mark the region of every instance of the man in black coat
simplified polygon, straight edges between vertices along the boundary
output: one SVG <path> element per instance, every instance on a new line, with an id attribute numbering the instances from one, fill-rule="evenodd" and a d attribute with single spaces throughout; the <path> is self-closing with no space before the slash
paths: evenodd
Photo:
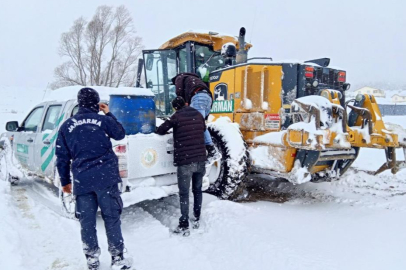
<path id="1" fill-rule="evenodd" d="M 187 104 L 188 105 L 194 108 L 201 113 L 206 120 L 210 113 L 213 101 L 213 97 L 208 86 L 202 80 L 198 75 L 191 73 L 181 73 L 172 79 L 172 81 L 175 85 L 176 89 L 176 94 L 184 99 Z M 211 136 L 208 130 L 204 130 L 204 134 L 205 146 L 207 150 L 208 154 L 208 163 L 211 164 L 216 160 L 220 160 L 221 156 L 220 152 L 215 149 Z"/>
<path id="2" fill-rule="evenodd" d="M 98 92 L 91 88 L 82 88 L 78 94 L 79 109 L 77 114 L 64 122 L 59 131 L 56 145 L 57 167 L 62 188 L 65 193 L 72 193 L 72 179 L 73 181 L 73 194 L 76 199 L 76 216 L 79 220 L 81 225 L 81 234 L 83 245 L 83 250 L 87 259 L 88 269 L 95 270 L 99 269 L 99 261 L 100 249 L 98 245 L 96 227 L 96 217 L 99 206 L 104 221 L 108 240 L 109 251 L 112 257 L 112 268 L 117 269 L 131 269 L 132 259 L 123 257 L 124 247 L 124 241 L 122 236 L 120 216 L 122 211 L 123 205 L 118 184 L 122 181 L 119 174 L 118 161 L 117 157 L 113 151 L 110 139 L 119 140 L 125 138 L 125 130 L 110 111 L 106 104 L 98 104 L 100 100 Z M 99 110 L 103 111 L 106 115 L 98 115 Z"/>
<path id="3" fill-rule="evenodd" d="M 177 166 L 177 172 L 181 212 L 181 216 L 179 220 L 179 225 L 174 232 L 186 236 L 190 235 L 189 228 L 189 195 L 190 183 L 192 179 L 192 190 L 194 197 L 194 213 L 193 228 L 198 228 L 201 211 L 202 201 L 202 183 L 205 172 L 206 151 L 204 137 L 204 132 L 206 128 L 203 116 L 195 109 L 186 105 L 183 97 L 177 97 L 172 101 L 172 105 L 176 111 L 169 120 L 167 120 L 157 129 L 156 133 L 160 135 L 166 134 L 169 129 L 173 128 L 174 148 L 174 165 Z"/>

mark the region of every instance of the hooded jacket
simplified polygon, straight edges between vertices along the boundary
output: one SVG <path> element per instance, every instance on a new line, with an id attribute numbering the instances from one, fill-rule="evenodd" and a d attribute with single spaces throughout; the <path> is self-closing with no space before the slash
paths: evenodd
<path id="1" fill-rule="evenodd" d="M 176 90 L 176 95 L 179 96 L 183 97 L 186 102 L 186 103 L 191 104 L 191 100 L 195 93 L 200 90 L 206 90 L 213 100 L 213 96 L 208 87 L 201 79 L 198 75 L 191 73 L 181 73 L 171 79 L 173 80 L 171 81 L 175 84 Z"/>
<path id="2" fill-rule="evenodd" d="M 206 161 L 206 148 L 204 138 L 204 132 L 206 129 L 205 121 L 202 115 L 195 109 L 189 106 L 185 106 L 178 110 L 172 115 L 170 119 L 165 121 L 156 131 L 157 134 L 164 135 L 169 129 L 173 128 L 174 150 L 174 165 L 177 166 L 187 165 L 196 162 L 202 162 Z"/>
<path id="3" fill-rule="evenodd" d="M 62 186 L 72 183 L 70 172 L 72 170 L 73 178 L 73 195 L 79 195 L 94 191 L 100 191 L 121 181 L 118 164 L 118 159 L 113 150 L 110 139 L 120 140 L 125 137 L 125 130 L 111 112 L 104 115 L 99 115 L 95 105 L 93 103 L 92 106 L 80 107 L 78 113 L 64 122 L 59 131 L 56 143 L 56 153 L 57 159 L 56 164 Z"/>

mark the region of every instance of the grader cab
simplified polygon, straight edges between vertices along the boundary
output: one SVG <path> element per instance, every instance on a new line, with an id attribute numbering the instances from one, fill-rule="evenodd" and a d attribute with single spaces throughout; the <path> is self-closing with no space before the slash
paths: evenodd
<path id="1" fill-rule="evenodd" d="M 363 147 L 386 149 L 387 162 L 378 170 L 378 173 L 390 168 L 394 172 L 403 165 L 396 161 L 395 148 L 402 147 L 399 143 L 397 134 L 386 127 L 374 97 L 367 95 L 357 96 L 356 100 L 346 102 L 345 92 L 351 86 L 346 81 L 346 71 L 329 67 L 329 58 L 324 58 L 301 62 L 274 62 L 269 58 L 248 58 L 248 52 L 252 45 L 245 42 L 245 29 L 241 28 L 238 38 L 220 35 L 213 32 L 206 33 L 186 32 L 166 42 L 157 50 L 144 50 L 144 61 L 146 84 L 155 93 L 156 109 L 159 116 L 166 117 L 173 113 L 170 103 L 175 96 L 175 88 L 170 79 L 179 73 L 188 72 L 199 74 L 202 78 L 207 79 L 214 99 L 208 126 L 216 145 L 223 154 L 223 159 L 212 166 L 206 175 L 210 178 L 210 191 L 225 198 L 230 196 L 249 171 L 253 173 L 264 173 L 296 183 L 328 181 L 339 178 L 352 164 Z"/>

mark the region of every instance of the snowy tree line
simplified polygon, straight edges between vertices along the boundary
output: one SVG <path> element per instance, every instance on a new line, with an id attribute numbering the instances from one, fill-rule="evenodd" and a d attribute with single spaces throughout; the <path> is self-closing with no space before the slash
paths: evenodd
<path id="1" fill-rule="evenodd" d="M 80 85 L 92 85 L 113 87 L 124 86 L 132 86 L 135 84 L 137 71 L 137 60 L 141 54 L 143 46 L 141 37 L 137 36 L 134 27 L 134 22 L 128 10 L 125 6 L 120 6 L 115 8 L 110 6 L 99 6 L 90 22 L 82 17 L 76 19 L 69 31 L 62 33 L 59 48 L 59 55 L 68 60 L 55 68 L 54 75 L 56 80 L 52 83 L 51 88 L 55 89 L 63 86 Z"/>

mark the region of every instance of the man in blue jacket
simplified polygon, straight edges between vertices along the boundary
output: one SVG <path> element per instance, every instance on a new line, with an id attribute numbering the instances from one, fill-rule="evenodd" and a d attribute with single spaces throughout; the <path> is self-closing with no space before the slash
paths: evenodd
<path id="1" fill-rule="evenodd" d="M 100 249 L 98 245 L 96 229 L 96 216 L 98 207 L 100 207 L 106 230 L 108 241 L 109 251 L 112 257 L 112 269 L 131 269 L 132 259 L 123 257 L 124 247 L 124 241 L 122 236 L 120 216 L 122 211 L 123 205 L 118 185 L 121 181 L 119 174 L 118 159 L 113 151 L 110 139 L 119 140 L 125 138 L 125 130 L 110 111 L 106 104 L 100 104 L 99 94 L 93 88 L 82 88 L 78 94 L 79 109 L 77 114 L 66 121 L 60 128 L 56 144 L 57 167 L 64 193 L 72 193 L 72 180 L 70 174 L 71 170 L 73 177 L 73 194 L 76 198 L 76 216 L 79 220 L 81 225 L 81 234 L 84 252 L 87 259 L 88 269 L 99 269 L 99 261 Z M 98 115 L 99 110 L 103 111 L 106 115 Z"/>

